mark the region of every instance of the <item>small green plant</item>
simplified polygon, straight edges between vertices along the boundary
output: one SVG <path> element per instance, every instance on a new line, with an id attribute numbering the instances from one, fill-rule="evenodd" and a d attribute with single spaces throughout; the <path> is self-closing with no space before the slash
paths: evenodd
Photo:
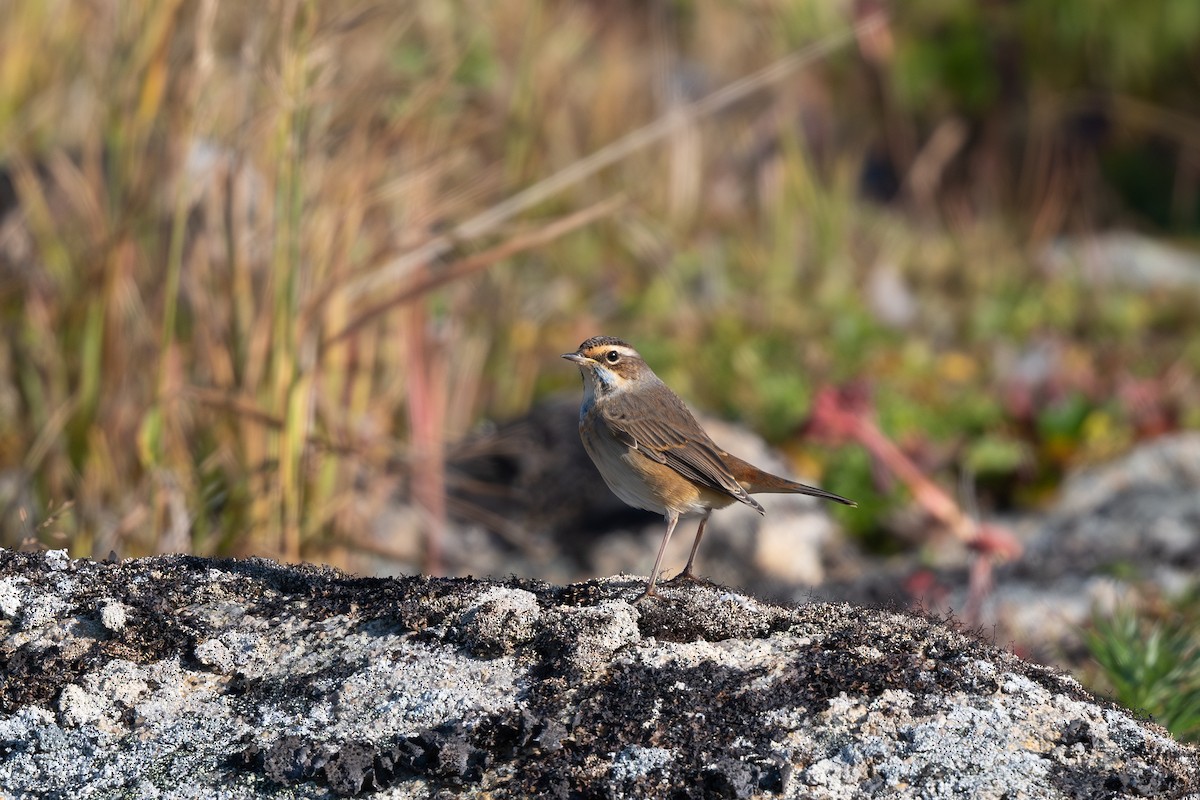
<path id="1" fill-rule="evenodd" d="M 1148 714 L 1178 738 L 1187 741 L 1200 741 L 1200 639 L 1194 627 L 1178 622 L 1167 622 L 1140 617 L 1127 609 L 1110 616 L 1095 615 L 1091 630 L 1086 633 L 1086 644 L 1092 656 L 1100 667 L 1116 701 L 1125 707 Z"/>

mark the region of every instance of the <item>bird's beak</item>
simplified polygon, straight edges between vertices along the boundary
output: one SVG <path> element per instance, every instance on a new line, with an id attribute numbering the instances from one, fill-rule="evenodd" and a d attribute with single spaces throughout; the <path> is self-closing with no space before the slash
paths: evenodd
<path id="1" fill-rule="evenodd" d="M 565 353 L 560 356 L 562 358 L 580 365 L 585 365 L 593 362 L 593 360 L 576 352 L 571 353 Z"/>

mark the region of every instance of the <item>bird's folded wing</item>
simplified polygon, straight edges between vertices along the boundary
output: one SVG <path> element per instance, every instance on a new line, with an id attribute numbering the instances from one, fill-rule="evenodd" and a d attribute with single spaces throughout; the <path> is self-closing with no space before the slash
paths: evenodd
<path id="1" fill-rule="evenodd" d="M 624 444 L 667 466 L 696 483 L 727 494 L 745 503 L 758 507 L 734 477 L 721 459 L 720 450 L 681 403 L 673 411 L 670 424 L 649 417 L 619 403 L 610 402 L 602 412 L 602 416 L 612 434 Z"/>

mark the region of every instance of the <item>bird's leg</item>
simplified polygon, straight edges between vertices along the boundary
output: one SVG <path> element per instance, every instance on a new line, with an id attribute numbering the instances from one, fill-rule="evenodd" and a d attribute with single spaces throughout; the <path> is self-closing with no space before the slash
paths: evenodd
<path id="1" fill-rule="evenodd" d="M 650 596 L 658 596 L 655 587 L 662 559 L 668 542 L 671 537 L 679 519 L 678 512 L 668 511 L 666 515 L 667 527 L 660 545 L 654 566 L 650 576 L 647 588 L 633 603 L 637 603 Z"/>
<path id="2" fill-rule="evenodd" d="M 711 513 L 711 508 L 701 517 L 692 548 L 686 564 L 684 568 L 672 581 L 679 580 L 686 580 L 694 583 L 700 580 L 693 572 L 693 564 L 706 524 Z"/>

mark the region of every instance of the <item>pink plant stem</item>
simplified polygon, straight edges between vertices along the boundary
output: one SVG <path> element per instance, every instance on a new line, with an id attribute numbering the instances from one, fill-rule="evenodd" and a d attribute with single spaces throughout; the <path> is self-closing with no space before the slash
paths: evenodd
<path id="1" fill-rule="evenodd" d="M 406 316 L 409 326 L 406 338 L 409 358 L 408 405 L 413 448 L 411 483 L 414 500 L 425 511 L 423 523 L 424 555 L 422 569 L 426 575 L 439 575 L 443 572 L 442 545 L 446 516 L 445 478 L 445 457 L 442 433 L 446 391 L 444 363 L 429 338 L 424 307 L 416 303 Z"/>
<path id="2" fill-rule="evenodd" d="M 969 542 L 974 539 L 978 525 L 962 511 L 952 498 L 920 471 L 916 464 L 903 453 L 870 419 L 859 417 L 855 429 L 855 438 L 877 459 L 902 481 L 909 489 L 917 502 L 937 520 L 948 527 L 958 539 Z"/>
<path id="3" fill-rule="evenodd" d="M 865 415 L 856 415 L 850 434 L 908 487 L 917 502 L 934 518 L 949 528 L 954 535 L 976 552 L 969 573 L 966 604 L 963 610 L 963 618 L 967 625 L 978 625 L 982 622 L 984 604 L 993 586 L 993 561 L 998 558 L 1010 559 L 1019 556 L 1022 546 L 1009 532 L 993 525 L 982 525 L 962 511 L 952 498 L 932 481 Z"/>
<path id="4" fill-rule="evenodd" d="M 865 391 L 860 387 L 848 387 L 841 389 L 824 389 L 817 393 L 808 427 L 810 431 L 838 440 L 857 441 L 879 462 L 907 486 L 915 499 L 933 517 L 951 530 L 954 535 L 980 553 L 1007 559 L 1017 558 L 1022 550 L 1020 542 L 1008 531 L 998 526 L 979 523 L 966 514 L 951 497 L 931 480 L 880 429 L 870 417 Z"/>

